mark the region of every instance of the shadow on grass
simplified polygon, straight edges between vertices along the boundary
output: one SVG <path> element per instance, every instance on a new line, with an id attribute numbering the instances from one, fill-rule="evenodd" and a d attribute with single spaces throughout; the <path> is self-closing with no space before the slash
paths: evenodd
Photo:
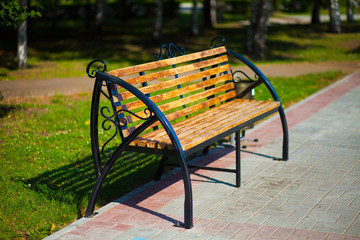
<path id="1" fill-rule="evenodd" d="M 5 104 L 0 104 L 0 118 L 2 118 L 8 115 L 10 112 L 15 110 L 18 109 L 18 108 L 13 105 Z M 0 102 L 2 99 L 1 100 L 2 95 L 0 91 L 0 93 Z"/>
<path id="2" fill-rule="evenodd" d="M 40 193 L 46 197 L 69 205 L 76 204 L 77 214 L 78 218 L 82 217 L 86 208 L 90 194 L 96 181 L 95 172 L 91 155 L 70 164 L 46 172 L 36 177 L 24 181 L 25 185 L 31 185 L 31 189 Z M 103 205 L 152 180 L 154 176 L 158 163 L 158 157 L 152 155 L 148 155 L 126 152 L 116 162 L 110 172 L 100 192 L 98 203 Z"/>

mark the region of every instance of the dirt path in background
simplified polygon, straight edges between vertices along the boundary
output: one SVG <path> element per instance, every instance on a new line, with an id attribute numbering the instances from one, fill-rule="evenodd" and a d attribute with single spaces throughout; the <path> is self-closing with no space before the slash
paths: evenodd
<path id="1" fill-rule="evenodd" d="M 87 77 L 74 77 L 70 78 L 61 78 L 37 80 L 0 81 L 0 92 L 5 103 L 14 100 L 25 100 L 30 97 L 37 97 L 52 96 L 57 94 L 68 95 L 92 91 L 94 80 Z M 360 61 L 356 62 L 341 62 L 301 63 L 277 64 L 269 64 L 259 65 L 258 67 L 266 76 L 271 77 L 281 76 L 285 77 L 296 76 L 303 74 L 317 73 L 340 70 L 345 73 L 348 74 L 352 73 L 356 71 L 360 71 Z"/>

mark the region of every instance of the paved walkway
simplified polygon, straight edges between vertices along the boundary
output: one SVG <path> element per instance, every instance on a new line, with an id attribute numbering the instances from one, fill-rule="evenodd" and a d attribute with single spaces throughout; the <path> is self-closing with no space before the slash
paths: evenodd
<path id="1" fill-rule="evenodd" d="M 360 114 L 360 71 L 336 83 L 290 108 L 286 111 L 290 132 L 290 160 L 286 162 L 273 161 L 271 157 L 281 155 L 281 126 L 278 118 L 274 117 L 260 124 L 248 134 L 249 138 L 256 136 L 261 140 L 257 143 L 248 144 L 248 148 L 242 153 L 242 188 L 234 188 L 235 176 L 231 173 L 222 173 L 199 170 L 191 175 L 194 197 L 194 226 L 190 231 L 174 226 L 175 222 L 183 220 L 183 186 L 178 169 L 172 172 L 158 182 L 151 182 L 121 198 L 97 210 L 97 215 L 91 219 L 83 218 L 48 237 L 47 239 L 180 239 L 346 239 L 360 239 Z M 208 155 L 194 160 L 211 166 L 224 167 L 233 167 L 235 157 L 234 150 L 229 148 L 213 150 Z"/>

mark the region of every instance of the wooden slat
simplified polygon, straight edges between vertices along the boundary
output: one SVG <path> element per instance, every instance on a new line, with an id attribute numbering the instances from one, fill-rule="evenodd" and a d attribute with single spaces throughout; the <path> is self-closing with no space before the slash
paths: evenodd
<path id="1" fill-rule="evenodd" d="M 214 105 L 218 103 L 223 102 L 225 101 L 233 98 L 237 96 L 236 95 L 235 91 L 231 91 L 229 92 L 224 94 L 208 100 L 186 108 L 166 115 L 167 119 L 170 121 L 171 121 L 180 117 L 182 117 L 196 112 Z"/>
<path id="2" fill-rule="evenodd" d="M 163 101 L 169 99 L 173 98 L 193 92 L 216 84 L 224 82 L 232 79 L 232 75 L 231 74 L 227 74 L 227 75 L 222 76 L 205 81 L 200 82 L 181 88 L 168 92 L 167 92 L 149 98 L 155 103 Z"/>
<path id="3" fill-rule="evenodd" d="M 193 126 L 207 122 L 211 119 L 211 123 L 215 125 L 217 122 L 222 120 L 222 116 L 228 112 L 223 107 L 219 106 L 197 115 L 178 123 L 172 124 L 178 137 L 182 136 L 184 132 L 192 131 L 193 134 L 195 127 Z M 244 115 L 249 108 L 258 106 L 261 103 L 253 101 L 245 100 L 239 102 L 235 105 L 229 105 L 234 113 L 235 111 L 240 112 Z M 154 132 L 153 133 L 145 134 L 147 138 L 155 139 L 160 141 L 164 141 L 167 136 L 165 132 L 161 134 Z M 196 129 L 196 134 L 202 129 Z M 220 116 L 218 112 L 222 112 Z M 215 115 L 218 118 L 214 118 Z"/>
<path id="4" fill-rule="evenodd" d="M 218 57 L 199 62 L 197 62 L 178 67 L 165 70 L 147 74 L 142 76 L 127 79 L 126 82 L 133 85 L 140 84 L 142 83 L 169 77 L 174 75 L 192 71 L 218 64 L 228 61 L 228 59 L 227 55 L 223 55 L 223 56 Z"/>
<path id="5" fill-rule="evenodd" d="M 187 119 L 178 123 L 172 125 L 179 139 L 184 150 L 187 150 L 205 141 L 242 123 L 263 113 L 279 107 L 279 102 L 274 102 L 246 101 L 238 99 L 211 109 L 192 118 Z M 157 142 L 162 142 L 163 146 L 168 145 L 167 147 L 171 147 L 171 143 L 166 133 L 163 129 L 161 129 L 154 132 L 146 134 L 142 137 L 152 139 L 152 144 L 145 144 L 146 141 L 143 142 L 143 146 L 151 147 L 155 147 Z M 235 102 L 237 105 L 246 104 L 237 108 Z M 193 133 L 196 128 L 196 134 Z M 214 118 L 210 118 L 211 115 Z"/>
<path id="6" fill-rule="evenodd" d="M 224 65 L 223 65 L 200 72 L 192 74 L 187 76 L 160 82 L 156 84 L 147 86 L 145 87 L 139 88 L 139 90 L 146 94 L 161 90 L 167 88 L 190 82 L 193 81 L 221 73 L 223 72 L 230 71 L 230 67 L 228 64 Z M 123 93 L 121 93 L 121 95 L 123 100 L 124 100 L 135 97 L 132 93 L 131 93 L 127 91 Z"/>
<path id="7" fill-rule="evenodd" d="M 206 98 L 215 94 L 223 92 L 234 89 L 234 87 L 233 83 L 229 83 L 224 85 L 210 89 L 206 91 L 202 92 L 186 97 L 158 106 L 161 111 L 164 112 L 177 107 L 182 106 L 186 104 Z M 126 108 L 131 111 L 132 110 L 140 108 L 145 106 L 144 103 L 139 100 L 119 107 L 118 106 L 118 110 L 124 108 Z"/>
<path id="8" fill-rule="evenodd" d="M 235 91 L 231 91 L 224 94 L 197 104 L 190 106 L 175 112 L 167 114 L 166 117 L 169 121 L 171 121 L 184 116 L 189 115 L 196 112 L 214 105 L 220 102 L 223 102 L 233 98 L 237 96 L 236 95 Z M 137 115 L 141 117 L 146 117 L 145 113 L 141 112 L 140 111 Z M 160 125 L 160 122 L 157 122 L 150 126 L 150 128 Z M 134 121 L 140 120 L 139 118 L 133 117 Z M 139 124 L 134 127 L 136 128 L 141 125 Z"/>
<path id="9" fill-rule="evenodd" d="M 167 103 L 159 106 L 159 109 L 164 112 L 165 112 L 171 109 L 187 104 L 203 99 L 204 99 L 217 93 L 219 93 L 234 89 L 234 87 L 233 83 L 229 83 L 227 84 L 213 88 L 209 90 L 202 92 L 177 100 L 173 102 Z"/>
<path id="10" fill-rule="evenodd" d="M 226 127 L 218 127 L 214 129 L 212 129 L 206 132 L 206 134 L 199 135 L 196 137 L 190 140 L 191 139 L 182 142 L 183 150 L 187 150 L 205 141 L 214 137 L 220 133 L 220 132 L 224 132 L 230 129 L 235 127 L 241 123 L 245 122 L 253 118 L 271 110 L 276 108 L 280 105 L 279 104 L 273 103 L 266 106 L 264 105 L 263 107 L 252 113 L 248 115 L 242 116 L 241 118 L 235 119 L 234 119 L 226 124 Z"/>
<path id="11" fill-rule="evenodd" d="M 235 119 L 255 111 L 261 107 L 265 105 L 263 103 L 251 101 L 249 104 L 237 107 L 233 106 L 231 108 L 227 109 L 222 108 L 217 110 L 219 111 L 214 113 L 210 116 L 201 116 L 197 121 L 193 121 L 189 122 L 185 121 L 184 124 L 181 124 L 181 133 L 178 134 L 178 137 L 184 138 L 188 138 L 190 139 L 194 137 L 191 132 L 195 127 L 197 134 L 205 133 L 209 130 L 218 127 L 225 127 L 226 123 L 232 119 Z"/>
<path id="12" fill-rule="evenodd" d="M 202 58 L 204 58 L 227 52 L 225 47 L 218 47 L 220 48 L 216 48 L 195 53 L 181 56 L 174 58 L 166 59 L 138 65 L 124 68 L 116 70 L 110 71 L 109 74 L 119 77 L 150 70 L 152 69 L 165 67 L 170 66 L 174 64 L 177 64 Z"/>

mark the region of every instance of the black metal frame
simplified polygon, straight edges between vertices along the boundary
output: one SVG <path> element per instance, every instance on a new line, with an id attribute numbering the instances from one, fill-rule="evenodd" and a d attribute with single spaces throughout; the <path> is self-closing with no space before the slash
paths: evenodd
<path id="1" fill-rule="evenodd" d="M 277 111 L 279 112 L 283 130 L 283 152 L 282 160 L 288 160 L 288 130 L 284 111 L 281 102 L 278 108 L 252 119 L 233 128 L 186 151 L 183 151 L 178 138 L 170 123 L 165 116 L 159 109 L 150 99 L 150 98 L 135 87 L 120 78 L 105 73 L 106 65 L 102 60 L 94 60 L 88 64 L 87 71 L 89 77 L 96 78 L 93 93 L 91 111 L 91 145 L 93 158 L 97 179 L 90 197 L 88 205 L 86 210 L 85 217 L 90 217 L 93 215 L 96 202 L 101 188 L 105 180 L 113 165 L 123 151 L 132 151 L 163 155 L 163 158 L 156 174 L 156 179 L 160 178 L 168 156 L 177 156 L 179 163 L 181 169 L 185 195 L 184 206 L 184 227 L 188 229 L 193 226 L 193 206 L 191 182 L 188 168 L 194 168 L 218 171 L 232 172 L 236 173 L 236 187 L 240 187 L 241 183 L 240 168 L 241 170 L 240 158 L 241 148 L 240 144 L 241 136 L 240 132 L 245 127 Z M 190 155 L 228 136 L 234 132 L 236 135 L 236 169 L 225 169 L 194 165 L 187 165 L 186 158 Z M 126 119 L 121 118 L 116 111 L 115 105 L 111 98 L 109 85 L 114 83 L 129 91 L 147 106 L 146 112 L 148 116 L 140 126 L 131 132 L 129 136 L 124 137 L 121 130 L 123 126 L 127 124 Z M 166 150 L 137 147 L 129 145 L 134 139 L 157 120 L 161 123 L 168 135 L 173 145 L 174 150 Z M 104 153 L 103 146 L 102 151 L 107 160 L 102 168 L 99 146 L 98 117 L 100 112 L 105 119 L 102 125 L 104 130 L 108 130 L 112 127 L 103 127 L 106 120 L 115 126 L 115 134 L 120 133 L 122 142 L 117 147 L 115 151 L 108 154 Z M 258 68 L 248 60 L 241 55 L 227 48 L 228 53 L 240 60 L 254 71 L 259 78 L 238 97 L 245 95 L 253 88 L 264 83 L 275 100 L 280 102 L 279 98 L 268 80 Z M 104 109 L 99 110 L 100 98 L 102 94 L 111 102 L 113 115 L 108 107 L 105 108 L 111 116 L 105 116 L 102 112 Z M 170 44 L 167 49 L 170 56 L 175 54 L 170 48 L 175 47 Z M 109 93 L 109 97 L 102 89 L 103 86 L 107 86 Z M 100 66 L 90 72 L 90 70 L 96 63 L 100 63 Z M 221 44 L 225 44 L 225 39 L 221 38 Z M 113 139 L 114 135 L 105 144 Z M 180 54 L 185 51 L 181 49 L 182 52 L 177 51 Z M 154 57 L 160 58 L 161 54 Z"/>

